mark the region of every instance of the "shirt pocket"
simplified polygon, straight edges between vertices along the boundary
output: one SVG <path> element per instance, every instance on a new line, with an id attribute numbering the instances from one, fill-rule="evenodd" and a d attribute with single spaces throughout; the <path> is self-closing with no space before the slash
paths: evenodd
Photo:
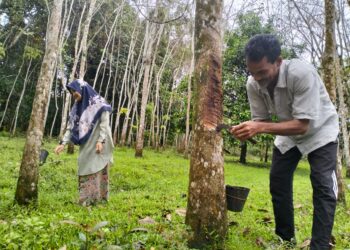
<path id="1" fill-rule="evenodd" d="M 283 88 L 284 89 L 279 89 L 277 94 L 275 98 L 276 98 L 275 106 L 276 110 L 276 114 L 280 122 L 281 121 L 286 121 L 291 120 L 293 119 L 292 112 L 292 102 L 288 95 L 287 91 Z"/>

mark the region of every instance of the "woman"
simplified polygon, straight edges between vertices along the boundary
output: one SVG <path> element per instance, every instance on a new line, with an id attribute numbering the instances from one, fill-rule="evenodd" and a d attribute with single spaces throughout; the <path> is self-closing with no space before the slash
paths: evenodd
<path id="1" fill-rule="evenodd" d="M 99 201 L 107 201 L 109 188 L 108 168 L 113 160 L 113 144 L 110 125 L 109 127 L 109 115 L 111 111 L 111 106 L 87 83 L 82 80 L 76 80 L 67 85 L 67 88 L 70 92 L 75 100 L 75 102 L 70 113 L 70 117 L 66 132 L 62 140 L 55 150 L 56 155 L 60 153 L 64 150 L 65 145 L 70 141 L 80 146 L 78 161 L 79 191 L 79 203 L 84 206 L 91 205 Z"/>

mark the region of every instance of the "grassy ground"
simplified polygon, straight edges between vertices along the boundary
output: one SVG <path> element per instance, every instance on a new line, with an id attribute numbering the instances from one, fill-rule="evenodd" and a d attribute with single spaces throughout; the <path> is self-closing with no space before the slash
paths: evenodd
<path id="1" fill-rule="evenodd" d="M 114 167 L 110 171 L 110 198 L 109 203 L 87 208 L 76 205 L 78 195 L 77 190 L 76 163 L 77 153 L 73 155 L 62 154 L 59 158 L 52 153 L 56 142 L 46 142 L 44 147 L 50 151 L 48 161 L 40 168 L 39 206 L 35 209 L 26 209 L 13 205 L 14 194 L 24 142 L 24 139 L 10 139 L 6 137 L 0 137 L 0 147 L 2 151 L 0 155 L 0 249 L 7 249 L 165 249 L 189 249 L 186 244 L 187 230 L 182 213 L 186 207 L 189 161 L 171 151 L 157 152 L 145 150 L 143 159 L 135 159 L 133 149 L 117 148 L 114 155 L 115 159 Z M 244 186 L 251 189 L 243 213 L 228 212 L 230 225 L 225 249 L 283 249 L 274 235 L 273 213 L 268 190 L 268 177 L 269 169 L 252 158 L 247 160 L 252 164 L 244 166 L 237 163 L 237 157 L 225 157 L 226 184 Z M 308 165 L 303 161 L 296 170 L 294 185 L 296 233 L 299 248 L 310 235 L 311 231 L 312 208 L 311 191 Z M 350 249 L 350 209 L 338 205 L 333 233 L 336 239 L 336 249 Z M 350 193 L 347 189 L 347 199 L 350 203 Z"/>

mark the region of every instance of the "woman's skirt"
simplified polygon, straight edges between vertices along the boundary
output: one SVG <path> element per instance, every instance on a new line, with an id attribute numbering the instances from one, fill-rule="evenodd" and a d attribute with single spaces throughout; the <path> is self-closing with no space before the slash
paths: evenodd
<path id="1" fill-rule="evenodd" d="M 79 204 L 86 206 L 93 205 L 101 201 L 108 201 L 109 188 L 108 165 L 98 172 L 90 175 L 79 176 Z"/>

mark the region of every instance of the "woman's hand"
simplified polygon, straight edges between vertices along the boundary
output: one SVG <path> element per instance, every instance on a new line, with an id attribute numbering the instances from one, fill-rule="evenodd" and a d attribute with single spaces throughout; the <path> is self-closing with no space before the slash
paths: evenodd
<path id="1" fill-rule="evenodd" d="M 61 144 L 56 147 L 54 152 L 58 155 L 62 152 L 63 152 L 65 145 Z"/>
<path id="2" fill-rule="evenodd" d="M 102 142 L 97 142 L 96 145 L 96 153 L 99 154 L 101 153 L 103 149 L 103 145 Z"/>

